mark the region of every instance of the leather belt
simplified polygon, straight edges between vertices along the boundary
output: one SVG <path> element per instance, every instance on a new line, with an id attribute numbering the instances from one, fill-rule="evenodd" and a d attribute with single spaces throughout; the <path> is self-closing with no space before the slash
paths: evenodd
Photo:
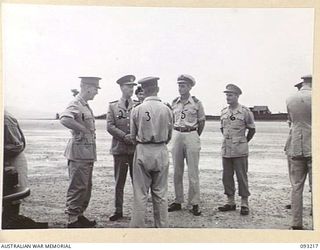
<path id="1" fill-rule="evenodd" d="M 174 130 L 181 132 L 187 132 L 196 131 L 197 129 L 196 128 L 192 128 L 180 127 L 174 127 Z"/>
<path id="2" fill-rule="evenodd" d="M 164 144 L 167 142 L 143 142 L 137 141 L 138 144 Z"/>

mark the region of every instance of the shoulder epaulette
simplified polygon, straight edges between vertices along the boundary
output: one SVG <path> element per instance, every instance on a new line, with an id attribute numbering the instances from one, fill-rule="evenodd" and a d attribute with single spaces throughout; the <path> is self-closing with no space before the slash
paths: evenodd
<path id="1" fill-rule="evenodd" d="M 242 105 L 242 109 L 248 111 L 249 111 L 251 110 L 247 107 Z"/>
<path id="2" fill-rule="evenodd" d="M 228 107 L 224 107 L 221 111 L 222 112 L 228 109 Z"/>
<path id="3" fill-rule="evenodd" d="M 192 98 L 196 104 L 197 103 L 199 102 L 199 98 L 198 100 L 195 96 L 192 96 Z"/>
<path id="4" fill-rule="evenodd" d="M 142 102 L 137 103 L 135 106 L 134 104 L 134 108 L 142 104 Z"/>
<path id="5" fill-rule="evenodd" d="M 179 98 L 178 96 L 177 98 L 175 98 L 172 102 L 172 103 L 176 102 Z"/>
<path id="6" fill-rule="evenodd" d="M 172 109 L 171 105 L 167 102 L 163 102 L 164 104 L 172 110 Z"/>

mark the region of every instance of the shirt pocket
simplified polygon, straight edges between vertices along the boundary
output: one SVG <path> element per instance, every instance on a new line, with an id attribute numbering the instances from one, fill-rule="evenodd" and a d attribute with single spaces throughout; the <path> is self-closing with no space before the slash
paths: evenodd
<path id="1" fill-rule="evenodd" d="M 85 127 L 89 129 L 93 132 L 94 132 L 95 128 L 94 122 L 94 118 L 92 114 L 90 113 L 92 112 L 84 112 L 80 115 L 82 116 L 81 118 L 84 123 L 85 123 Z"/>
<path id="2" fill-rule="evenodd" d="M 236 137 L 232 138 L 232 152 L 233 156 L 243 156 L 248 154 L 248 143 L 246 137 Z"/>
<path id="3" fill-rule="evenodd" d="M 192 123 L 197 121 L 197 110 L 195 109 L 188 109 L 187 111 L 183 111 L 187 113 L 186 114 L 187 118 L 186 116 L 188 122 Z"/>
<path id="4" fill-rule="evenodd" d="M 230 119 L 232 122 L 233 127 L 236 128 L 240 128 L 245 126 L 245 118 L 243 114 L 237 114 L 233 116 L 234 118 L 234 119 L 233 121 L 230 116 Z"/>
<path id="5" fill-rule="evenodd" d="M 80 141 L 73 141 L 70 149 L 72 158 L 76 160 L 94 160 L 95 157 L 94 144 L 92 140 L 85 138 L 84 138 Z"/>

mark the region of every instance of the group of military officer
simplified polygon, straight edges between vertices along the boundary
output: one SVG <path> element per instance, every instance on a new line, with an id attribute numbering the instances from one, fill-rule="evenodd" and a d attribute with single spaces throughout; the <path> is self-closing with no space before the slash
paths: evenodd
<path id="1" fill-rule="evenodd" d="M 118 100 L 110 102 L 107 117 L 107 130 L 112 136 L 111 152 L 114 161 L 115 195 L 115 213 L 108 219 L 115 221 L 123 218 L 123 195 L 128 169 L 132 180 L 133 190 L 133 201 L 130 227 L 145 227 L 144 219 L 149 190 L 152 197 L 155 227 L 168 227 L 168 212 L 181 211 L 184 200 L 183 183 L 184 164 L 186 159 L 189 180 L 188 205 L 190 212 L 195 216 L 201 215 L 200 202 L 199 161 L 201 147 L 200 142 L 200 137 L 205 125 L 205 114 L 203 106 L 200 100 L 190 94 L 191 89 L 195 86 L 196 82 L 192 76 L 183 74 L 178 77 L 177 82 L 180 96 L 174 99 L 171 105 L 162 102 L 157 95 L 159 91 L 158 77 L 147 77 L 137 81 L 141 86 L 136 89 L 136 94 L 139 100 L 132 100 L 135 83 L 135 76 L 127 75 L 117 80 L 123 96 Z M 81 77 L 80 92 L 61 115 L 61 123 L 72 131 L 72 137 L 69 141 L 65 153 L 68 163 L 70 182 L 67 194 L 66 212 L 68 216 L 67 228 L 95 227 L 96 221 L 87 219 L 83 214 L 89 203 L 91 193 L 93 164 L 96 159 L 95 130 L 93 113 L 87 102 L 93 99 L 98 92 L 100 77 Z M 255 133 L 255 126 L 253 116 L 250 110 L 237 101 L 242 92 L 235 84 L 227 84 L 225 92 L 228 106 L 221 111 L 221 131 L 224 138 L 222 146 L 223 181 L 226 203 L 217 209 L 222 212 L 236 210 L 234 172 L 236 173 L 239 194 L 241 198 L 240 215 L 249 215 L 249 207 L 248 198 L 250 194 L 248 186 L 248 143 L 253 137 Z M 168 206 L 167 196 L 168 182 L 169 155 L 167 145 L 172 138 L 172 156 L 174 168 L 174 179 L 175 199 L 173 203 Z"/>

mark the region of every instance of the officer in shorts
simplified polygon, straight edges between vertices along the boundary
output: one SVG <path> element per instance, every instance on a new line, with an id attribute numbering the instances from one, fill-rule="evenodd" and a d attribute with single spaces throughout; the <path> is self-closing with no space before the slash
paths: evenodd
<path id="1" fill-rule="evenodd" d="M 200 149 L 201 149 L 200 140 L 200 136 L 204 128 L 205 122 L 205 116 L 204 109 L 200 100 L 190 94 L 190 90 L 195 86 L 195 81 L 193 77 L 189 75 L 180 75 L 177 80 L 180 96 L 173 100 L 172 104 L 172 108 L 174 116 L 174 129 L 172 151 L 174 170 L 175 201 L 169 206 L 168 211 L 171 212 L 181 210 L 181 205 L 184 201 L 183 179 L 184 167 L 184 160 L 186 160 L 188 167 L 189 186 L 188 201 L 192 208 L 189 212 L 198 217 L 201 213 L 199 205 L 200 201 L 199 165 Z"/>
<path id="2" fill-rule="evenodd" d="M 158 83 L 159 77 L 148 77 L 140 80 L 139 82 L 144 90 L 145 100 L 139 105 L 132 110 L 130 127 L 131 135 L 137 144 L 134 156 L 133 173 L 133 189 L 134 199 L 130 227 L 145 227 L 145 214 L 147 203 L 149 189 L 151 193 L 152 198 L 154 215 L 154 226 L 158 228 L 168 227 L 167 195 L 168 183 L 169 156 L 167 146 L 171 138 L 172 132 L 172 113 L 169 107 L 164 104 L 157 95 L 159 91 Z"/>
<path id="3" fill-rule="evenodd" d="M 110 217 L 110 221 L 115 221 L 123 217 L 123 200 L 124 190 L 128 169 L 132 180 L 132 168 L 133 156 L 135 149 L 135 145 L 134 145 L 130 135 L 130 115 L 133 108 L 136 104 L 132 101 L 133 89 L 136 84 L 135 82 L 135 76 L 131 75 L 126 75 L 117 80 L 117 84 L 119 84 L 122 94 L 121 99 L 111 102 L 110 101 L 107 117 L 107 130 L 112 136 L 112 143 L 110 153 L 113 155 L 114 161 L 115 195 L 115 213 Z"/>
<path id="4" fill-rule="evenodd" d="M 96 77 L 81 77 L 80 92 L 69 104 L 60 117 L 61 124 L 70 129 L 72 137 L 68 142 L 66 149 L 64 154 L 68 161 L 69 178 L 70 180 L 67 192 L 66 213 L 68 216 L 68 221 L 67 228 L 73 228 L 93 227 L 96 225 L 96 221 L 87 219 L 83 214 L 89 204 L 92 187 L 92 174 L 94 162 L 96 159 L 96 142 L 94 114 L 88 104 L 88 100 L 93 100 L 99 89 L 99 80 L 102 78 Z"/>
<path id="5" fill-rule="evenodd" d="M 249 215 L 249 210 L 248 197 L 250 196 L 247 173 L 248 169 L 248 143 L 253 137 L 255 133 L 255 127 L 253 115 L 249 109 L 238 102 L 238 98 L 242 93 L 241 89 L 237 86 L 233 84 L 228 84 L 224 92 L 226 95 L 226 99 L 229 106 L 221 110 L 221 131 L 224 138 L 222 146 L 223 179 L 224 190 L 227 197 L 227 202 L 224 206 L 218 207 L 218 210 L 222 212 L 236 210 L 235 195 L 234 171 L 236 173 L 238 184 L 238 190 L 241 197 L 241 206 L 240 215 Z M 247 129 L 248 131 L 246 136 Z"/>

